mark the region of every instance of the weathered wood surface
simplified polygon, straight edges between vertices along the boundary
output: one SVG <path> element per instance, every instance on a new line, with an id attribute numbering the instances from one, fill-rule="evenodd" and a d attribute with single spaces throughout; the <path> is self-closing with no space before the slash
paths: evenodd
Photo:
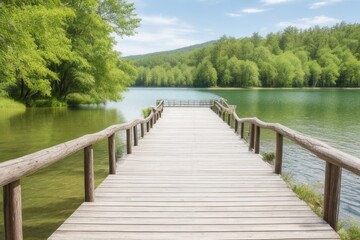
<path id="1" fill-rule="evenodd" d="M 248 151 L 247 145 L 224 123 L 208 108 L 166 108 L 161 119 L 145 139 L 139 140 L 139 146 L 133 147 L 133 151 L 118 163 L 116 175 L 109 175 L 96 191 L 95 202 L 82 204 L 49 239 L 59 239 L 193 239 L 340 239 L 333 229 L 323 220 L 315 215 L 304 202 L 300 201 L 281 179 L 278 175 L 274 174 L 272 168 L 261 160 L 260 156 Z"/>

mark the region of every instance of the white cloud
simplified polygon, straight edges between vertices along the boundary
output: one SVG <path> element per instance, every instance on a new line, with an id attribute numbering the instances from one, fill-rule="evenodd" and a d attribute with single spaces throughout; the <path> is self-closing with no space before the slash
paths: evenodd
<path id="1" fill-rule="evenodd" d="M 271 5 L 278 4 L 286 3 L 294 1 L 295 0 L 262 0 L 261 2 L 265 4 Z"/>
<path id="2" fill-rule="evenodd" d="M 261 13 L 269 10 L 269 9 L 253 8 L 246 8 L 244 9 L 243 9 L 237 12 L 227 13 L 226 14 L 227 16 L 232 17 L 240 17 L 245 15 L 243 14 L 250 14 Z"/>
<path id="3" fill-rule="evenodd" d="M 124 56 L 143 54 L 155 52 L 175 49 L 192 45 L 203 42 L 194 37 L 199 31 L 193 26 L 174 17 L 162 16 L 141 16 L 142 20 L 142 25 L 138 30 L 138 34 L 134 36 L 122 39 L 115 37 L 118 42 L 115 48 L 115 50 L 121 51 Z"/>
<path id="4" fill-rule="evenodd" d="M 251 8 L 244 8 L 246 9 L 242 9 L 241 12 L 246 13 L 250 13 L 248 14 L 255 13 L 259 13 L 263 12 L 268 11 L 267 9 Z"/>
<path id="5" fill-rule="evenodd" d="M 326 0 L 322 1 L 318 1 L 309 5 L 310 9 L 315 9 L 319 8 L 332 4 L 343 1 L 341 0 Z"/>
<path id="6" fill-rule="evenodd" d="M 226 13 L 227 16 L 232 17 L 239 17 L 244 16 L 242 14 L 238 13 Z"/>
<path id="7" fill-rule="evenodd" d="M 325 16 L 316 16 L 312 18 L 303 18 L 292 21 L 279 22 L 277 25 L 280 27 L 294 26 L 295 27 L 305 29 L 305 28 L 309 28 L 316 25 L 322 26 L 326 25 L 330 25 L 341 21 L 341 20 Z"/>

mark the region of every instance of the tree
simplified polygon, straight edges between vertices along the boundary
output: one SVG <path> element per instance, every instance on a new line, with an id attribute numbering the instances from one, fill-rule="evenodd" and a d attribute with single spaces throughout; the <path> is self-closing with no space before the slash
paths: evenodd
<path id="1" fill-rule="evenodd" d="M 241 69 L 240 72 L 242 84 L 242 87 L 251 87 L 260 86 L 259 78 L 259 74 L 257 65 L 254 62 L 246 60 L 247 61 L 241 61 L 240 68 Z"/>
<path id="2" fill-rule="evenodd" d="M 46 1 L 40 0 L 27 1 L 11 0 L 0 4 L 0 56 L 0 63 L 2 67 L 0 71 L 0 92 L 6 93 L 29 104 L 38 99 L 47 99 L 54 98 L 73 103 L 99 103 L 108 99 L 115 100 L 120 98 L 119 92 L 123 90 L 133 82 L 136 75 L 136 69 L 132 67 L 132 63 L 120 59 L 120 54 L 113 50 L 114 40 L 111 34 L 115 33 L 121 36 L 132 35 L 140 20 L 135 17 L 134 10 L 134 4 L 121 0 L 85 0 L 81 1 L 59 0 Z"/>
<path id="3" fill-rule="evenodd" d="M 216 85 L 217 77 L 217 73 L 215 69 L 208 58 L 205 58 L 198 66 L 195 73 L 194 86 L 197 87 L 209 87 L 214 86 Z"/>
<path id="4" fill-rule="evenodd" d="M 317 62 L 313 60 L 313 61 L 308 62 L 309 72 L 308 86 L 312 87 L 316 87 L 321 77 L 322 72 L 322 68 L 321 67 Z"/>
<path id="5" fill-rule="evenodd" d="M 18 7 L 12 4 L 0 4 L 0 27 L 2 30 L 0 33 L 0 63 L 1 67 L 0 72 L 0 90 L 13 97 L 27 103 L 35 96 L 42 97 L 49 97 L 51 94 L 51 84 L 59 79 L 57 72 L 50 69 L 49 67 L 67 59 L 71 58 L 71 48 L 70 41 L 66 36 L 66 32 L 63 27 L 74 15 L 72 11 L 68 8 L 60 7 L 49 9 L 43 6 L 35 6 L 29 5 Z"/>
<path id="6" fill-rule="evenodd" d="M 295 69 L 293 65 L 289 61 L 286 55 L 283 54 L 275 58 L 274 65 L 277 74 L 275 79 L 276 79 L 275 87 L 291 87 L 293 83 L 293 80 L 295 76 Z"/>

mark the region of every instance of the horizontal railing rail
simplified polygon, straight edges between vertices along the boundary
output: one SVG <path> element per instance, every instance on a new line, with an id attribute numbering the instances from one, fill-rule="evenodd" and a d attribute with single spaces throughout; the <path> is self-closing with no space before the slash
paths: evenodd
<path id="1" fill-rule="evenodd" d="M 164 99 L 164 106 L 167 107 L 211 107 L 217 99 L 195 100 L 195 99 L 182 100 L 184 99 L 179 100 L 175 99 Z"/>
<path id="2" fill-rule="evenodd" d="M 21 191 L 20 180 L 22 177 L 30 175 L 59 161 L 83 149 L 84 149 L 84 175 L 85 201 L 90 202 L 94 201 L 94 180 L 93 157 L 93 150 L 92 145 L 101 140 L 108 138 L 109 163 L 109 174 L 116 174 L 115 134 L 120 131 L 126 131 L 126 150 L 129 155 L 132 151 L 132 145 L 138 145 L 138 126 L 140 126 L 141 132 L 141 137 L 145 137 L 145 129 L 147 133 L 161 116 L 165 102 L 161 100 L 157 102 L 157 106 L 152 108 L 150 115 L 144 119 L 138 119 L 127 123 L 121 124 L 113 125 L 101 131 L 83 136 L 39 151 L 22 157 L 0 163 L 0 186 L 3 186 L 3 198 L 5 237 L 6 240 L 18 240 L 23 238 L 22 230 L 21 197 Z"/>
<path id="3" fill-rule="evenodd" d="M 324 194 L 324 212 L 323 219 L 328 222 L 330 226 L 336 229 L 338 221 L 340 194 L 341 180 L 341 172 L 342 168 L 346 169 L 355 174 L 360 175 L 360 159 L 330 146 L 327 144 L 314 138 L 277 123 L 272 123 L 264 122 L 257 118 L 241 118 L 236 114 L 235 109 L 237 107 L 229 105 L 223 98 L 214 102 L 212 106 L 213 111 L 219 115 L 224 121 L 227 119 L 227 123 L 231 126 L 231 121 L 233 121 L 235 132 L 238 133 L 240 128 L 240 138 L 244 139 L 244 123 L 250 124 L 249 145 L 249 150 L 253 150 L 255 154 L 260 152 L 260 128 L 273 130 L 276 134 L 275 164 L 274 173 L 281 174 L 282 168 L 283 146 L 283 139 L 284 137 L 292 141 L 315 155 L 326 162 Z"/>

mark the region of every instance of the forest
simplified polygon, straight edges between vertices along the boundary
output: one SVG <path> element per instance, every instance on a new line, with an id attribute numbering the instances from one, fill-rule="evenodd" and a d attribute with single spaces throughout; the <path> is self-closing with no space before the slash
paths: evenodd
<path id="1" fill-rule="evenodd" d="M 18 100 L 29 106 L 37 105 L 55 105 L 59 103 L 71 104 L 88 103 L 100 103 L 106 100 L 118 100 L 121 92 L 133 83 L 137 75 L 136 69 L 131 62 L 120 58 L 120 53 L 113 50 L 115 43 L 114 34 L 121 36 L 132 36 L 139 25 L 140 19 L 136 17 L 134 3 L 128 3 L 124 0 L 84 0 L 80 1 L 68 0 L 2 0 L 0 6 L 0 95 Z"/>
<path id="2" fill-rule="evenodd" d="M 305 30 L 290 26 L 277 33 L 270 33 L 265 38 L 256 33 L 249 37 L 237 39 L 233 37 L 224 36 L 211 45 L 188 51 L 161 53 L 133 59 L 138 71 L 138 75 L 135 85 L 139 86 L 184 87 L 296 87 L 360 87 L 360 24 L 353 24 L 341 23 L 331 27 L 315 27 Z"/>

